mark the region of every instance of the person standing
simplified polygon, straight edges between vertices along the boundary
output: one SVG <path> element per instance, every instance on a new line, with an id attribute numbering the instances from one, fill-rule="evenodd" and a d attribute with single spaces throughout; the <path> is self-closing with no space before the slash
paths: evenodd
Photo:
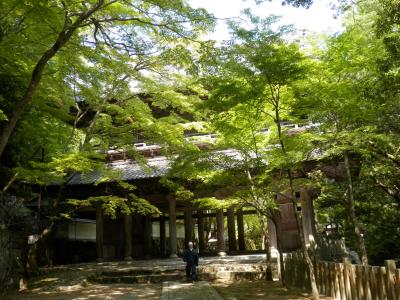
<path id="1" fill-rule="evenodd" d="M 197 275 L 196 268 L 198 265 L 198 259 L 199 261 L 198 255 L 195 249 L 194 250 L 193 242 L 189 241 L 191 242 L 188 242 L 188 249 L 185 250 L 183 259 L 186 264 L 186 275 L 187 277 L 192 279 L 193 280 L 197 280 Z"/>

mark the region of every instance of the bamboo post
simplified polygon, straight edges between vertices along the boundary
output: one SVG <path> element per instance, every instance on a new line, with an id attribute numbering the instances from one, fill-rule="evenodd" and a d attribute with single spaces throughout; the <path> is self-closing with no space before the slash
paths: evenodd
<path id="1" fill-rule="evenodd" d="M 386 282 L 387 296 L 388 300 L 396 300 L 395 289 L 395 281 L 396 265 L 394 260 L 385 260 L 386 276 Z"/>

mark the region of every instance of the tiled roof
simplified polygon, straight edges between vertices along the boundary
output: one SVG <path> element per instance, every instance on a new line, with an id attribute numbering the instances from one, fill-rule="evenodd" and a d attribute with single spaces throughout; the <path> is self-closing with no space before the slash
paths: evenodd
<path id="1" fill-rule="evenodd" d="M 119 171 L 121 180 L 126 181 L 142 179 L 157 178 L 161 177 L 167 174 L 171 167 L 172 161 L 166 157 L 162 156 L 146 159 L 146 163 L 140 163 L 130 160 L 109 163 L 105 165 L 112 170 Z M 232 149 L 228 149 L 226 150 L 213 151 L 209 153 L 208 152 L 207 161 L 212 162 L 215 168 L 220 169 L 231 168 L 235 168 L 236 162 L 241 162 L 244 158 L 239 151 Z M 76 173 L 71 176 L 68 181 L 68 185 L 75 185 L 92 184 L 101 179 L 100 171 L 96 170 L 87 174 L 80 174 Z M 310 159 L 314 159 L 321 156 L 321 151 L 315 150 Z M 253 153 L 249 155 L 253 158 L 255 158 L 257 154 Z M 263 161 L 267 164 L 269 162 Z"/>
<path id="2" fill-rule="evenodd" d="M 120 179 L 125 181 L 132 180 L 152 178 L 160 177 L 164 175 L 168 172 L 171 161 L 165 157 L 148 158 L 146 166 L 135 161 L 128 161 L 108 163 L 107 167 L 113 170 L 121 172 Z M 92 184 L 99 180 L 101 175 L 99 171 L 94 171 L 87 174 L 73 174 L 68 181 L 68 185 Z"/>
<path id="3" fill-rule="evenodd" d="M 157 157 L 146 159 L 146 164 L 130 160 L 117 162 L 108 163 L 106 166 L 111 169 L 120 172 L 120 179 L 125 181 L 142 179 L 155 178 L 161 177 L 167 174 L 171 166 L 171 160 L 163 156 Z M 76 173 L 71 176 L 68 181 L 68 185 L 75 185 L 92 184 L 100 180 L 101 176 L 100 171 L 96 170 L 87 174 L 80 174 Z M 241 160 L 242 158 L 239 152 L 233 149 L 214 151 L 207 158 L 214 161 L 219 156 L 223 156 L 231 160 Z M 229 165 L 220 164 L 222 168 L 232 167 L 232 161 L 224 163 Z"/>

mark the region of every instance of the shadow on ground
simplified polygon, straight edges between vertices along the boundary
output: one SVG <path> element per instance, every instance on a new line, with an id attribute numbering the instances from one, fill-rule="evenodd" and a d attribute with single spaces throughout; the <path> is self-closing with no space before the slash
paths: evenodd
<path id="1" fill-rule="evenodd" d="M 53 290 L 33 289 L 26 292 L 9 295 L 1 299 L 8 300 L 15 300 L 19 299 L 34 300 L 48 299 L 63 300 L 96 300 L 100 299 L 115 300 L 141 299 L 156 300 L 160 300 L 162 285 L 160 284 L 119 284 L 93 285 L 83 286 L 79 284 L 78 285 L 66 286 L 60 286 Z"/>
<path id="2" fill-rule="evenodd" d="M 238 282 L 226 284 L 224 283 L 218 283 L 212 284 L 213 286 L 222 297 L 223 299 L 228 300 L 249 300 L 247 299 L 256 300 L 260 299 L 267 300 L 297 300 L 312 299 L 312 297 L 308 294 L 298 290 L 289 290 L 283 287 L 280 282 L 269 282 L 262 280 L 263 281 L 247 282 Z M 328 297 L 322 297 L 319 299 L 333 299 Z"/>

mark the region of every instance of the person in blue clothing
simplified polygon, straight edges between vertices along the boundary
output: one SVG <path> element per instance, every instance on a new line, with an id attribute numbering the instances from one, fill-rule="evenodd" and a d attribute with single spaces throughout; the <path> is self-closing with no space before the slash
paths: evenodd
<path id="1" fill-rule="evenodd" d="M 190 241 L 188 244 L 188 249 L 185 250 L 183 259 L 186 264 L 186 275 L 187 277 L 192 279 L 193 280 L 197 280 L 197 277 L 196 266 L 198 266 L 198 259 L 199 261 L 198 255 L 195 249 L 194 250 L 193 242 Z"/>

